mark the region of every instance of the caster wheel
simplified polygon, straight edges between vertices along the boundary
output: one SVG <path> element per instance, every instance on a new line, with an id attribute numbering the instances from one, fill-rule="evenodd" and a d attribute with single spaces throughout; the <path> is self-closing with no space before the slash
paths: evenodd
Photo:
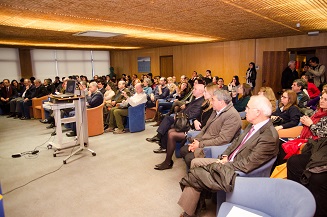
<path id="1" fill-rule="evenodd" d="M 88 147 L 88 144 L 86 143 L 84 143 L 84 147 Z"/>
<path id="2" fill-rule="evenodd" d="M 47 147 L 48 149 L 52 149 L 52 145 L 48 144 L 50 145 L 47 145 Z"/>
<path id="3" fill-rule="evenodd" d="M 96 153 L 92 153 L 93 156 L 96 156 Z"/>
<path id="4" fill-rule="evenodd" d="M 66 164 L 66 160 L 64 160 L 63 163 Z"/>
<path id="5" fill-rule="evenodd" d="M 56 157 L 56 154 L 53 154 L 53 157 Z"/>

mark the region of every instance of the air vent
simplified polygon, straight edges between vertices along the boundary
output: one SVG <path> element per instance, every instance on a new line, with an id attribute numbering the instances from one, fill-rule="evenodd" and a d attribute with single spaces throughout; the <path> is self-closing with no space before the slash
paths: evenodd
<path id="1" fill-rule="evenodd" d="M 95 37 L 101 37 L 106 38 L 113 37 L 121 35 L 124 35 L 120 33 L 105 32 L 97 31 L 84 31 L 86 32 L 81 32 L 73 34 L 74 36 L 78 36 Z"/>

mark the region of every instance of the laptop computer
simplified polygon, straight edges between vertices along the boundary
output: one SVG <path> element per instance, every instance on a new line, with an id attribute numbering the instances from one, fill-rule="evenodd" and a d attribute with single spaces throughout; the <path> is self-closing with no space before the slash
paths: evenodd
<path id="1" fill-rule="evenodd" d="M 53 97 L 58 98 L 65 98 L 74 97 L 76 86 L 76 81 L 74 80 L 68 80 L 67 83 L 66 87 L 65 94 L 61 94 L 53 95 Z"/>

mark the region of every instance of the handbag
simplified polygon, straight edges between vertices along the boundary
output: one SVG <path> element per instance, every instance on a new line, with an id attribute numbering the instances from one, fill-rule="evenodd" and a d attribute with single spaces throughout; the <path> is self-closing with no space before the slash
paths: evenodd
<path id="1" fill-rule="evenodd" d="M 190 124 L 188 118 L 188 116 L 182 112 L 180 112 L 175 115 L 175 120 L 173 125 L 176 131 L 179 132 L 186 132 L 190 130 Z"/>
<path id="2" fill-rule="evenodd" d="M 278 116 L 277 115 L 276 119 L 273 120 L 272 123 L 273 121 L 273 126 L 277 126 L 281 125 L 284 121 L 283 118 L 282 118 Z"/>
<path id="3" fill-rule="evenodd" d="M 295 139 L 286 142 L 282 144 L 282 147 L 286 155 L 284 158 L 285 160 L 289 158 L 294 155 L 299 154 L 300 154 L 300 150 L 301 146 L 307 142 L 307 139 Z"/>

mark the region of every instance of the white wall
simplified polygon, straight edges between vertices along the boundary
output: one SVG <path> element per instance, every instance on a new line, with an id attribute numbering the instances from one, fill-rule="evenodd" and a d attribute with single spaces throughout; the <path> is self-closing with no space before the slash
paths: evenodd
<path id="1" fill-rule="evenodd" d="M 94 74 L 100 75 L 104 75 L 109 74 L 110 60 L 110 55 L 109 51 L 93 51 L 91 56 L 91 51 L 77 50 L 51 50 L 35 49 L 31 51 L 32 66 L 35 77 L 41 79 L 50 78 L 54 79 L 55 76 L 63 77 L 67 77 L 70 75 L 84 75 L 91 79 L 93 75 L 92 73 L 92 69 L 94 70 Z M 92 61 L 92 54 L 93 56 L 93 64 Z"/>
<path id="2" fill-rule="evenodd" d="M 0 48 L 0 79 L 1 81 L 6 78 L 7 79 L 11 80 L 10 81 L 14 79 L 18 81 L 21 77 L 21 72 L 19 58 L 19 54 L 18 49 L 12 48 Z"/>

